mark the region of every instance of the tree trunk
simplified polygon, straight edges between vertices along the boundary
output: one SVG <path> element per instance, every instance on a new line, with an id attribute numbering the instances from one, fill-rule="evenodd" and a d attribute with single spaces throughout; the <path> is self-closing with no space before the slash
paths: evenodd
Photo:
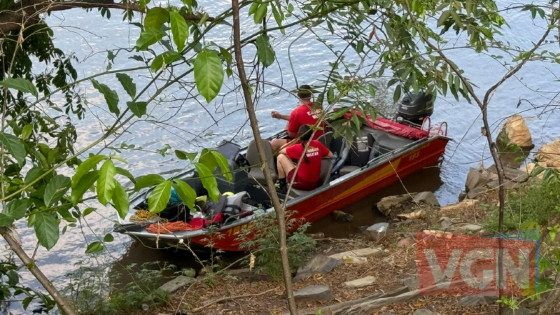
<path id="1" fill-rule="evenodd" d="M 21 246 L 18 235 L 14 228 L 10 228 L 0 227 L 0 233 L 7 242 L 12 250 L 20 259 L 27 268 L 35 277 L 47 291 L 55 301 L 62 312 L 68 315 L 72 315 L 76 314 L 67 301 L 58 291 L 45 275 L 42 272 L 35 263 L 26 253 Z"/>
<path id="2" fill-rule="evenodd" d="M 291 273 L 288 258 L 288 252 L 286 240 L 286 225 L 284 209 L 281 204 L 275 189 L 269 169 L 267 166 L 267 161 L 261 141 L 261 137 L 255 112 L 254 105 L 249 90 L 248 81 L 245 73 L 240 41 L 239 7 L 238 0 L 232 0 L 233 18 L 234 48 L 235 58 L 243 92 L 247 110 L 260 158 L 263 164 L 263 168 L 267 186 L 277 218 L 280 234 L 280 249 L 283 271 L 284 280 L 290 313 L 294 315 L 297 314 L 297 310 L 292 287 Z"/>

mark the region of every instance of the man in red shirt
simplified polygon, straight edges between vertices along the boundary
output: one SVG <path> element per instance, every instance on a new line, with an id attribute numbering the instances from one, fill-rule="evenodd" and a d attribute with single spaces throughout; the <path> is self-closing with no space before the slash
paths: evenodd
<path id="1" fill-rule="evenodd" d="M 321 114 L 322 109 L 320 105 L 316 105 L 311 102 L 312 91 L 310 85 L 302 85 L 298 90 L 298 97 L 300 100 L 300 105 L 292 111 L 290 115 L 283 115 L 275 111 L 270 112 L 272 117 L 278 119 L 289 120 L 286 128 L 288 135 L 288 139 L 275 139 L 271 140 L 271 145 L 273 152 L 277 151 L 288 142 L 297 137 L 300 126 L 305 125 L 314 125 L 317 121 Z M 323 129 L 323 130 L 316 130 L 313 139 L 316 139 L 322 135 L 325 126 L 324 123 L 320 125 Z"/>
<path id="2" fill-rule="evenodd" d="M 309 140 L 311 136 L 312 132 L 309 126 L 305 124 L 300 127 L 298 131 L 301 142 L 281 149 L 277 158 L 278 178 L 280 186 L 278 191 L 285 194 L 287 184 L 293 180 L 293 187 L 297 189 L 306 190 L 311 190 L 319 186 L 319 182 L 321 169 L 321 161 L 322 157 L 333 158 L 333 153 L 320 142 L 316 140 Z M 303 159 L 297 171 L 296 170 L 296 163 L 303 155 Z"/>

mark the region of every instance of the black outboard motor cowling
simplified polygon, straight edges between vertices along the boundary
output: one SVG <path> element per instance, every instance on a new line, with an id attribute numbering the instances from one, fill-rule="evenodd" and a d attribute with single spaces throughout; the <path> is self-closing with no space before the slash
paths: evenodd
<path id="1" fill-rule="evenodd" d="M 431 94 L 427 94 L 423 92 L 417 93 L 409 93 L 401 100 L 396 117 L 396 121 L 401 123 L 410 124 L 421 125 L 425 117 L 430 116 L 433 112 L 433 98 Z"/>

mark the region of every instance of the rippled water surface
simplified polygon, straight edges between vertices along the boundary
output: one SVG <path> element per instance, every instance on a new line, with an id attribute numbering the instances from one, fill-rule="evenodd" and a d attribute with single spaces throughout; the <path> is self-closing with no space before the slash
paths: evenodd
<path id="1" fill-rule="evenodd" d="M 133 144 L 138 150 L 122 150 L 121 156 L 128 161 L 127 167 L 136 176 L 149 173 L 172 173 L 185 167 L 185 163 L 170 154 L 162 155 L 153 151 L 169 146 L 171 153 L 175 149 L 195 151 L 203 147 L 211 147 L 223 139 L 232 139 L 245 145 L 252 136 L 243 107 L 243 99 L 239 93 L 219 96 L 220 101 L 209 104 L 180 100 L 193 92 L 191 86 L 174 87 L 165 94 L 165 101 L 149 108 L 151 119 L 134 122 L 119 139 L 107 144 L 118 149 Z M 435 122 L 448 121 L 449 135 L 453 140 L 448 146 L 440 172 L 421 172 L 405 185 L 412 190 L 434 189 L 441 204 L 453 203 L 463 188 L 468 168 L 483 164 L 487 166 L 492 164 L 485 142 L 480 133 L 481 122 L 478 107 L 448 95 L 438 97 L 432 118 Z M 296 85 L 295 76 L 300 84 L 317 83 L 329 66 L 327 61 L 332 59 L 332 54 L 310 34 L 306 33 L 294 44 L 280 37 L 275 39 L 279 60 L 267 71 L 264 79 L 270 84 L 266 89 L 267 93 L 257 103 L 257 113 L 261 131 L 265 137 L 284 127 L 285 122 L 269 118 L 271 109 L 287 114 L 298 102 L 284 90 L 271 87 L 275 85 L 292 90 Z M 521 113 L 527 118 L 536 148 L 560 135 L 557 114 L 543 112 L 543 108 L 558 91 L 557 83 L 560 67 L 556 64 L 529 63 L 518 75 L 502 86 L 492 95 L 489 116 L 494 129 L 510 114 Z M 54 27 L 57 45 L 69 53 L 73 51 L 80 62 L 78 69 L 79 76 L 84 77 L 104 71 L 106 65 L 106 49 L 133 46 L 138 35 L 137 28 L 121 22 L 119 12 L 114 12 L 111 20 L 78 10 L 54 13 L 48 20 Z M 90 204 L 100 209 L 78 228 L 69 227 L 57 245 L 49 252 L 39 247 L 36 257 L 44 272 L 58 284 L 65 283 L 65 273 L 75 270 L 75 264 L 86 259 L 84 239 L 91 241 L 112 231 L 114 212 L 97 204 Z M 477 92 L 482 93 L 501 78 L 507 70 L 488 54 L 474 56 L 471 51 L 458 49 L 448 52 L 452 58 L 477 87 Z M 86 119 L 77 123 L 80 134 L 78 146 L 83 146 L 100 136 L 105 128 L 108 114 L 103 108 L 104 100 L 94 89 L 84 87 L 92 111 Z M 542 30 L 542 26 L 532 24 L 527 13 L 508 16 L 511 28 L 504 31 L 504 36 L 511 40 L 510 44 L 525 47 L 536 40 L 532 34 Z M 107 254 L 94 259 L 101 261 L 117 261 L 121 264 L 152 256 L 135 247 L 128 251 L 131 242 L 128 237 L 116 234 Z M 368 213 L 360 213 L 359 209 L 369 207 L 378 195 L 350 207 L 356 212 L 356 222 L 373 222 Z M 21 226 L 20 231 L 24 245 L 30 253 L 37 243 L 30 230 Z M 136 66 L 130 59 L 118 57 L 113 67 L 119 69 Z M 118 83 L 113 76 L 104 76 L 99 79 L 116 89 Z M 145 73 L 132 73 L 138 85 L 149 80 Z M 230 38 L 221 38 L 218 32 L 211 35 L 216 43 L 228 45 Z M 329 220 L 325 218 L 313 228 L 329 231 Z M 401 186 L 383 190 L 386 194 L 401 193 Z M 216 8 L 228 6 L 229 1 L 212 1 Z M 294 68 L 292 72 L 286 53 L 290 49 Z M 234 84 L 226 80 L 224 90 L 230 90 Z M 250 23 L 246 22 L 243 29 L 248 34 Z M 527 26 L 536 31 L 528 33 Z M 450 47 L 456 39 L 450 38 Z M 165 121 L 158 124 L 155 120 Z"/>

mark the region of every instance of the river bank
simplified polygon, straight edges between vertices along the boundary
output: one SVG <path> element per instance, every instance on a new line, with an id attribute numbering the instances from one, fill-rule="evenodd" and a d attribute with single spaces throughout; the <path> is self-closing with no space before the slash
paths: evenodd
<path id="1" fill-rule="evenodd" d="M 356 232 L 345 238 L 326 236 L 325 232 L 310 231 L 316 243 L 316 250 L 308 257 L 308 265 L 299 269 L 293 283 L 298 309 L 301 314 L 367 313 L 378 314 L 446 314 L 461 313 L 494 314 L 498 312 L 497 296 L 469 295 L 430 295 L 418 290 L 418 231 L 443 235 L 493 236 L 497 234 L 496 219 L 498 199 L 495 168 L 480 168 L 470 170 L 465 185 L 465 191 L 458 198 L 467 198 L 455 204 L 440 207 L 435 197 L 429 191 L 418 194 L 412 191 L 387 197 L 379 200 L 367 199 L 356 205 L 382 213 L 387 229 L 379 228 L 384 223 L 371 226 L 359 225 L 363 218 L 353 218 L 352 211 L 345 209 L 328 218 L 332 230 Z M 288 312 L 283 282 L 273 281 L 265 275 L 247 268 L 206 273 L 179 285 L 169 302 L 156 310 L 156 314 L 281 314 Z M 556 215 L 551 215 L 548 208 L 531 207 L 535 200 L 543 207 L 548 207 L 542 198 L 550 199 L 559 197 L 557 192 L 550 192 L 550 196 L 543 196 L 549 189 L 538 176 L 534 178 L 529 176 L 535 165 L 528 164 L 520 169 L 507 168 L 504 186 L 508 191 L 508 201 L 517 203 L 524 199 L 523 207 L 539 213 L 515 215 L 516 209 L 506 212 L 506 228 L 510 231 L 518 229 L 526 222 L 538 221 L 543 231 L 549 230 Z M 514 314 L 533 314 L 539 311 L 545 298 L 533 301 L 522 296 L 510 305 L 519 308 Z M 543 154 L 548 153 L 553 158 L 557 155 L 550 150 L 558 145 L 553 142 L 536 151 L 542 166 L 556 167 L 551 159 L 546 160 Z M 143 314 L 155 314 L 152 310 L 139 313 Z M 245 266 L 250 264 L 250 259 L 246 258 Z M 546 245 L 555 246 L 554 240 Z M 547 218 L 545 223 L 539 215 Z M 519 224 L 510 224 L 517 219 Z M 552 277 L 549 271 L 545 277 Z"/>

